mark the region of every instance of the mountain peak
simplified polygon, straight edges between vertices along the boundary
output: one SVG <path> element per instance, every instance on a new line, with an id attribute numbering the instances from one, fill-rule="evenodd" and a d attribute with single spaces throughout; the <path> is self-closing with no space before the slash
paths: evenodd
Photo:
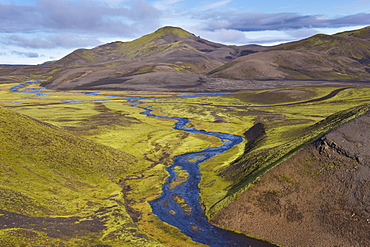
<path id="1" fill-rule="evenodd" d="M 192 34 L 179 27 L 166 26 L 159 29 L 152 34 L 154 34 L 158 37 L 164 37 L 168 35 L 174 35 L 178 37 L 179 38 L 187 38 L 196 36 Z"/>

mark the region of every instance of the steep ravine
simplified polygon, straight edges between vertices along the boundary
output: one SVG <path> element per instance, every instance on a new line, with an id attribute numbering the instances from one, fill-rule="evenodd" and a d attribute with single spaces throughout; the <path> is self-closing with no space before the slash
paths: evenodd
<path id="1" fill-rule="evenodd" d="M 286 246 L 370 246 L 370 121 L 370 111 L 363 115 L 337 127 L 321 138 L 298 152 L 290 158 L 268 172 L 249 189 L 227 207 L 222 210 L 214 217 L 212 222 L 219 226 L 235 230 L 271 241 Z"/>

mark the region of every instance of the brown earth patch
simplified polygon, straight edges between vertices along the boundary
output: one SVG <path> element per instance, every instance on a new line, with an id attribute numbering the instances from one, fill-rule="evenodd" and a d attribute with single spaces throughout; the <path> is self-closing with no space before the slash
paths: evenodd
<path id="1" fill-rule="evenodd" d="M 370 150 L 370 112 L 337 128 L 319 140 L 305 148 L 269 172 L 255 183 L 235 201 L 226 208 L 220 211 L 213 220 L 216 225 L 230 229 L 234 229 L 250 235 L 288 246 L 370 246 L 370 164 L 369 160 Z"/>
<path id="2" fill-rule="evenodd" d="M 84 237 L 88 236 L 94 238 L 98 238 L 101 233 L 105 228 L 105 223 L 95 215 L 90 218 L 85 220 L 79 217 L 58 217 L 54 218 L 42 217 L 32 217 L 24 215 L 14 213 L 3 210 L 0 210 L 0 229 L 19 228 L 39 231 L 44 232 L 50 237 L 55 238 L 67 239 L 72 238 Z"/>

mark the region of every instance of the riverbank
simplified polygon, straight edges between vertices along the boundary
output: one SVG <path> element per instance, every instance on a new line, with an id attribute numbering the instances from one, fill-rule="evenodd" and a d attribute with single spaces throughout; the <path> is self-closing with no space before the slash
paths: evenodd
<path id="1" fill-rule="evenodd" d="M 236 230 L 288 246 L 370 246 L 370 206 L 369 202 L 370 184 L 368 179 L 370 175 L 370 129 L 370 112 L 369 112 L 336 128 L 315 142 L 298 152 L 262 177 L 249 189 L 227 207 L 219 212 L 212 222 L 218 225 Z"/>

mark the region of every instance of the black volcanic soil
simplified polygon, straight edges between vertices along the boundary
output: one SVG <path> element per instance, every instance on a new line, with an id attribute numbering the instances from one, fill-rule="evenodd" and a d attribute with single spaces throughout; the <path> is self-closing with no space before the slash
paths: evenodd
<path id="1" fill-rule="evenodd" d="M 225 209 L 219 212 L 213 220 L 214 224 L 241 232 L 287 246 L 370 246 L 370 111 L 366 114 L 336 128 L 314 143 L 309 145 L 275 168 L 271 170 Z"/>

